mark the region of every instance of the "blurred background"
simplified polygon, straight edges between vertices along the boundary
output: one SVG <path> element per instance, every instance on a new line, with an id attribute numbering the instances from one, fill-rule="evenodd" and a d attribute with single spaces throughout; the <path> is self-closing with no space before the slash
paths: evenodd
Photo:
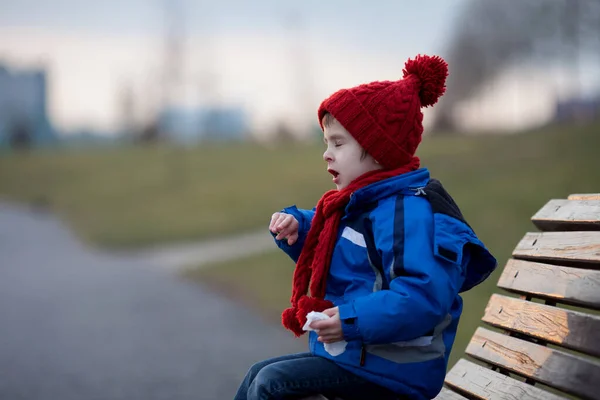
<path id="1" fill-rule="evenodd" d="M 382 0 L 280 1 L 107 0 L 100 2 L 65 0 L 0 0 L 0 399 L 230 399 L 251 362 L 305 348 L 304 341 L 295 339 L 279 325 L 279 314 L 289 301 L 293 263 L 275 249 L 267 230 L 270 214 L 292 204 L 311 209 L 325 190 L 333 188 L 322 159 L 324 149 L 316 115 L 319 103 L 334 91 L 367 82 L 400 79 L 405 61 L 419 54 L 441 55 L 450 65 L 446 93 L 438 104 L 425 110 L 425 137 L 417 155 L 455 198 L 469 222 L 499 260 L 499 270 L 481 286 L 465 294 L 465 308 L 450 366 L 461 356 L 481 316 L 503 266 L 521 237 L 534 228 L 528 219 L 550 199 L 600 190 L 600 1 L 594 0 L 425 0 L 415 3 Z"/>

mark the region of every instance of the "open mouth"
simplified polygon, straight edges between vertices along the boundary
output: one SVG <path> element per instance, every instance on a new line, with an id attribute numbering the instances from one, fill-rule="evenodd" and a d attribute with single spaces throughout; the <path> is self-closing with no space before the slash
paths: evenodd
<path id="1" fill-rule="evenodd" d="M 333 183 L 337 185 L 340 183 L 339 178 L 339 172 L 336 171 L 332 169 L 328 169 L 328 171 L 333 177 Z"/>

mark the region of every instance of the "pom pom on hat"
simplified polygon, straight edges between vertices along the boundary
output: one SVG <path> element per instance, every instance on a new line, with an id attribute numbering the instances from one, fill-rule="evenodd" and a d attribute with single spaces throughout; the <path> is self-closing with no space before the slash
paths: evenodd
<path id="1" fill-rule="evenodd" d="M 426 107 L 434 105 L 445 92 L 445 82 L 448 75 L 448 65 L 441 57 L 437 56 L 418 55 L 414 60 L 409 59 L 405 64 L 403 71 L 403 79 L 412 76 L 418 78 L 420 87 L 419 96 L 422 106 Z"/>

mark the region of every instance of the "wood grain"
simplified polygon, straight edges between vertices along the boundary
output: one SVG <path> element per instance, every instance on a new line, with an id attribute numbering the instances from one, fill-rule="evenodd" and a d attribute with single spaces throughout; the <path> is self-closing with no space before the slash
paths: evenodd
<path id="1" fill-rule="evenodd" d="M 572 194 L 568 196 L 568 200 L 600 200 L 600 193 L 596 193 L 598 194 Z"/>
<path id="2" fill-rule="evenodd" d="M 519 259 L 523 259 L 535 261 L 548 261 L 559 262 L 563 265 L 578 266 L 589 268 L 600 269 L 600 231 L 588 232 L 533 232 L 527 233 L 517 246 L 513 252 L 513 257 Z"/>
<path id="3" fill-rule="evenodd" d="M 461 358 L 446 376 L 446 384 L 453 389 L 478 399 L 511 400 L 562 400 L 566 398 L 548 392 L 491 370 Z"/>
<path id="4" fill-rule="evenodd" d="M 512 337 L 482 328 L 478 328 L 466 349 L 466 353 L 476 358 L 504 368 L 510 371 L 563 391 L 572 394 L 588 399 L 598 399 L 598 382 L 600 382 L 600 363 Z"/>
<path id="5" fill-rule="evenodd" d="M 530 294 L 540 298 L 558 301 L 563 303 L 600 310 L 600 271 L 558 266 L 519 260 L 509 260 L 498 281 L 498 287 L 521 294 Z"/>
<path id="6" fill-rule="evenodd" d="M 466 398 L 459 394 L 454 392 L 453 391 L 446 388 L 443 388 L 439 394 L 433 399 L 436 400 L 467 400 Z"/>
<path id="7" fill-rule="evenodd" d="M 505 296 L 493 294 L 485 310 L 483 321 L 494 326 L 523 334 L 590 355 L 600 357 L 600 346 L 598 342 L 600 331 L 600 317 L 588 314 L 522 300 Z"/>
<path id="8" fill-rule="evenodd" d="M 588 200 L 584 201 L 564 200 L 551 200 L 532 217 L 532 221 L 536 227 L 543 231 L 563 231 L 586 230 L 600 230 L 600 200 Z"/>

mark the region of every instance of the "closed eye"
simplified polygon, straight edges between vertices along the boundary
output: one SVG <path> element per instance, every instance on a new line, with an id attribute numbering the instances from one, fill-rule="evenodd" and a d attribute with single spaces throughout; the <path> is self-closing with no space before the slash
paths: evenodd
<path id="1" fill-rule="evenodd" d="M 323 140 L 325 144 L 326 145 L 333 144 L 334 147 L 339 147 L 344 144 L 343 142 L 343 138 L 342 138 L 337 135 L 333 135 L 333 136 L 329 138 L 329 141 L 326 136 L 325 138 L 324 136 Z"/>

